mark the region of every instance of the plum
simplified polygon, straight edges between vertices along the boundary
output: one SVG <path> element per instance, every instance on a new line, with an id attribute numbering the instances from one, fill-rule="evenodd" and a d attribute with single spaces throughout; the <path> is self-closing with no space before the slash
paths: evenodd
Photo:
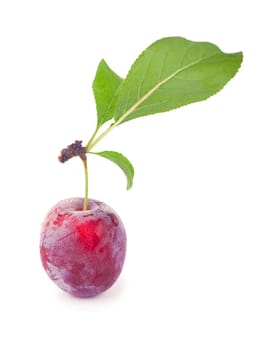
<path id="1" fill-rule="evenodd" d="M 70 198 L 59 202 L 49 211 L 42 225 L 40 241 L 40 253 L 43 266 L 48 275 L 60 288 L 74 296 L 79 297 L 92 297 L 101 293 L 110 288 L 120 275 L 125 260 L 126 246 L 126 235 L 124 227 L 120 218 L 113 209 L 104 203 L 93 199 L 88 199 L 88 210 L 83 210 L 84 198 Z"/>

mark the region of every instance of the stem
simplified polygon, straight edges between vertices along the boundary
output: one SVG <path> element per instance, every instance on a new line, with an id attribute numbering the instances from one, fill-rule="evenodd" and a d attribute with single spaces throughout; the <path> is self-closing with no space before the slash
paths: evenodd
<path id="1" fill-rule="evenodd" d="M 94 141 L 94 137 L 91 138 L 86 147 L 88 153 L 98 142 L 99 142 L 106 136 L 110 133 L 113 128 L 117 125 L 117 122 L 112 124 L 101 134 Z M 97 134 L 95 133 L 93 136 L 94 136 Z"/>
<path id="2" fill-rule="evenodd" d="M 101 126 L 97 126 L 94 132 L 91 137 L 87 143 L 86 148 L 87 150 L 90 146 L 90 145 L 93 141 L 100 127 Z"/>
<path id="3" fill-rule="evenodd" d="M 98 127 L 96 130 L 96 131 L 91 138 L 87 145 L 87 150 L 88 152 L 106 136 L 111 132 L 113 128 L 114 128 L 123 122 L 124 119 L 130 114 L 153 92 L 155 91 L 152 89 L 133 105 L 127 110 L 124 113 L 118 120 L 113 123 L 101 134 L 95 139 L 96 134 L 99 129 Z"/>
<path id="4" fill-rule="evenodd" d="M 87 210 L 88 208 L 88 173 L 87 158 L 83 159 L 82 160 L 84 166 L 85 178 L 85 188 L 84 205 L 83 210 Z"/>

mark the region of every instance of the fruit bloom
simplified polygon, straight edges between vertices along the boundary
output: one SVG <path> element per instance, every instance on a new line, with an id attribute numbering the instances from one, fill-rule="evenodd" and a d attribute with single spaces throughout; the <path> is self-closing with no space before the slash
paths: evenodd
<path id="1" fill-rule="evenodd" d="M 126 235 L 124 227 L 119 217 L 114 210 L 104 203 L 93 199 L 89 199 L 88 206 L 88 210 L 83 211 L 83 198 L 70 198 L 59 202 L 48 213 L 42 225 L 40 244 L 40 253 L 43 266 L 48 275 L 60 288 L 74 296 L 81 297 L 90 297 L 95 296 L 103 292 L 112 286 L 120 274 L 124 263 L 126 248 Z"/>

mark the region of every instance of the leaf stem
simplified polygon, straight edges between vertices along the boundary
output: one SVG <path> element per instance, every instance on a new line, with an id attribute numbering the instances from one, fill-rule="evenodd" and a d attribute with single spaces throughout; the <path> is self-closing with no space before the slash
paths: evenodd
<path id="1" fill-rule="evenodd" d="M 120 116 L 118 120 L 117 120 L 113 123 L 101 134 L 95 139 L 96 134 L 99 129 L 97 127 L 96 131 L 91 138 L 87 145 L 87 151 L 89 151 L 99 142 L 112 131 L 112 129 L 122 123 L 127 116 L 129 115 L 142 103 L 158 88 L 164 83 L 170 79 L 177 74 L 180 70 L 179 69 L 176 73 L 165 79 L 150 90 L 135 103 L 129 108 Z"/>
<path id="2" fill-rule="evenodd" d="M 90 146 L 90 145 L 93 141 L 96 135 L 100 128 L 100 127 L 98 124 L 97 126 L 91 137 L 87 143 L 86 147 L 86 151 Z"/>
<path id="3" fill-rule="evenodd" d="M 86 147 L 88 153 L 89 152 L 90 152 L 92 148 L 106 136 L 110 133 L 113 128 L 117 125 L 117 122 L 116 122 L 112 124 L 111 125 L 95 139 L 93 138 L 97 135 L 96 134 L 95 132 L 94 137 L 91 138 Z"/>
<path id="4" fill-rule="evenodd" d="M 82 160 L 84 168 L 85 178 L 85 190 L 84 203 L 83 210 L 87 210 L 88 208 L 88 171 L 87 158 L 83 159 Z"/>

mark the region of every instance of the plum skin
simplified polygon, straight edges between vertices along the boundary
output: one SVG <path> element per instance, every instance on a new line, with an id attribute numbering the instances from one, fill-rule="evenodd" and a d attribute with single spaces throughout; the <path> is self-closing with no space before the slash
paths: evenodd
<path id="1" fill-rule="evenodd" d="M 124 263 L 126 251 L 126 235 L 124 226 L 120 218 L 113 209 L 104 203 L 93 199 L 89 199 L 87 211 L 83 211 L 83 198 L 70 198 L 59 202 L 49 211 L 42 225 L 40 240 L 40 253 L 43 266 L 49 277 L 63 290 L 74 296 L 83 298 L 96 296 L 111 287 L 120 274 Z"/>

